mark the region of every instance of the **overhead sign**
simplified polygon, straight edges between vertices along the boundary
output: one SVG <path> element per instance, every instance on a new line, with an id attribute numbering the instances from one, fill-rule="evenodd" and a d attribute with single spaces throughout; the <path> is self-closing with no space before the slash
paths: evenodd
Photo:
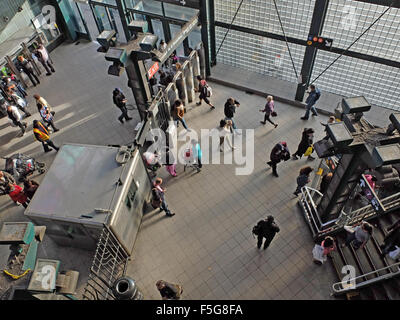
<path id="1" fill-rule="evenodd" d="M 200 0 L 156 0 L 156 1 L 168 3 L 176 5 L 188 7 L 196 9 L 200 9 Z"/>
<path id="2" fill-rule="evenodd" d="M 309 46 L 313 46 L 319 48 L 328 48 L 330 49 L 332 47 L 333 41 L 332 39 L 315 35 L 309 35 L 307 39 L 307 45 Z"/>
<path id="3" fill-rule="evenodd" d="M 159 69 L 159 63 L 157 62 L 155 62 L 150 68 L 148 71 L 148 79 L 150 80 L 156 73 Z"/>

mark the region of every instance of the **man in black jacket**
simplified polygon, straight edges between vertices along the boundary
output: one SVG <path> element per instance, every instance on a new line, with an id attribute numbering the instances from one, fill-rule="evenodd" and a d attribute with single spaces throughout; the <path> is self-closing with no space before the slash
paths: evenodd
<path id="1" fill-rule="evenodd" d="M 27 60 L 22 56 L 18 56 L 18 58 L 17 58 L 19 62 L 17 65 L 17 68 L 22 71 L 25 72 L 35 87 L 38 84 L 40 84 L 40 80 L 39 79 L 35 74 L 31 62 Z M 36 83 L 35 81 L 36 79 Z"/>
<path id="2" fill-rule="evenodd" d="M 226 102 L 224 106 L 225 122 L 226 120 L 230 120 L 232 121 L 232 125 L 231 129 L 232 131 L 232 127 L 236 132 L 237 128 L 233 118 L 237 107 L 241 106 L 240 105 L 239 101 L 235 100 L 234 98 L 230 97 Z"/>
<path id="3" fill-rule="evenodd" d="M 260 250 L 262 243 L 264 237 L 265 239 L 263 250 L 267 249 L 274 237 L 276 233 L 277 233 L 281 230 L 280 229 L 274 221 L 274 217 L 270 215 L 264 220 L 259 221 L 257 225 L 258 227 L 258 234 L 257 232 L 258 239 L 257 246 Z"/>
<path id="4" fill-rule="evenodd" d="M 290 152 L 287 146 L 287 142 L 281 142 L 277 144 L 276 144 L 272 150 L 270 156 L 271 161 L 267 162 L 268 165 L 272 167 L 274 176 L 279 177 L 278 173 L 277 172 L 277 164 L 282 160 L 286 161 L 290 159 Z"/>
<path id="5" fill-rule="evenodd" d="M 124 123 L 123 119 L 125 118 L 127 121 L 132 119 L 132 118 L 128 116 L 126 105 L 127 100 L 120 89 L 116 88 L 115 88 L 113 92 L 113 101 L 116 106 L 120 109 L 122 113 L 120 117 L 117 119 L 122 123 Z"/>

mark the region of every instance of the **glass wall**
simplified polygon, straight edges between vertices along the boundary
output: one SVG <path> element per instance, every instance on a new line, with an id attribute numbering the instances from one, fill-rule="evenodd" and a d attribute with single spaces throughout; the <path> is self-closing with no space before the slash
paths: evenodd
<path id="1" fill-rule="evenodd" d="M 343 56 L 314 83 L 323 90 L 345 96 L 364 95 L 372 104 L 400 111 L 399 75 L 400 69 L 365 60 Z M 237 31 L 231 30 L 217 57 L 218 62 L 275 77 L 282 80 L 297 82 L 289 56 L 284 42 Z M 333 38 L 333 47 L 345 50 L 389 7 L 370 4 L 358 1 L 340 0 L 330 0 L 321 36 Z M 349 51 L 400 62 L 400 9 L 392 8 L 358 41 L 351 47 Z M 277 12 L 273 1 L 253 0 L 244 2 L 234 22 L 235 25 L 272 33 L 282 36 L 283 32 L 279 22 Z M 276 1 L 286 35 L 303 41 L 307 40 L 314 8 L 315 0 L 286 0 L 288 1 Z M 215 0 L 215 21 L 230 24 L 241 0 Z M 318 50 L 311 79 L 315 79 L 339 55 L 328 51 Z M 289 43 L 289 47 L 292 53 L 296 69 L 300 73 L 306 46 Z M 218 49 L 227 29 L 216 27 L 216 48 Z"/>

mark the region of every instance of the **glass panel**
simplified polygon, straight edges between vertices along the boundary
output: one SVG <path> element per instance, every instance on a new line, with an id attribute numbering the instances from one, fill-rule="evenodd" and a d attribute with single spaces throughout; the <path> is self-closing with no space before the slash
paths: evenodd
<path id="1" fill-rule="evenodd" d="M 107 15 L 106 8 L 101 6 L 94 6 L 94 9 L 97 21 L 101 30 L 101 31 L 108 30 L 113 30 L 113 26 L 111 25 Z"/>
<path id="2" fill-rule="evenodd" d="M 198 11 L 198 10 L 191 8 L 184 7 L 166 3 L 164 3 L 165 13 L 167 17 L 175 18 L 183 20 L 190 20 Z"/>
<path id="3" fill-rule="evenodd" d="M 164 40 L 165 42 L 164 34 L 163 30 L 162 23 L 160 20 L 156 19 L 153 19 L 151 20 L 154 32 L 154 34 L 158 36 L 158 39 L 157 48 L 161 40 Z"/>
<path id="4" fill-rule="evenodd" d="M 233 24 L 263 31 L 270 32 L 278 34 L 282 34 L 282 30 L 279 21 L 276 9 L 273 1 L 257 0 L 243 2 L 239 12 Z M 287 36 L 296 37 L 304 39 L 308 36 L 315 0 L 292 0 L 290 1 L 277 1 L 277 5 L 284 29 Z M 241 0 L 215 0 L 215 20 L 230 24 L 234 15 L 239 5 Z"/>
<path id="5" fill-rule="evenodd" d="M 181 28 L 179 25 L 170 24 L 171 35 L 173 39 L 179 32 L 180 32 Z M 184 56 L 184 48 L 182 42 L 176 50 L 178 56 Z"/>
<path id="6" fill-rule="evenodd" d="M 152 0 L 139 1 L 135 0 L 125 0 L 126 2 L 126 7 L 130 9 L 143 10 L 146 12 L 162 15 L 162 11 L 161 2 Z"/>
<path id="7" fill-rule="evenodd" d="M 71 17 L 74 21 L 74 25 L 75 25 L 78 32 L 86 34 L 86 31 L 83 24 L 78 10 L 76 4 L 73 0 L 69 0 L 71 8 L 72 8 L 73 12 L 73 17 Z"/>

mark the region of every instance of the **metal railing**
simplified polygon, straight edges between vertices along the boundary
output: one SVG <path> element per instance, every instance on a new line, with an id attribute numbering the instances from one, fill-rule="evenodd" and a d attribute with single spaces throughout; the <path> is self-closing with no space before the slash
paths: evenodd
<path id="1" fill-rule="evenodd" d="M 332 287 L 334 293 L 332 294 L 337 295 L 342 294 L 351 290 L 356 290 L 381 281 L 400 275 L 400 262 L 391 265 L 380 269 L 369 272 L 359 276 L 339 282 L 333 284 Z M 369 275 L 376 274 L 379 272 L 386 270 L 397 267 L 399 271 L 393 272 L 391 271 L 388 273 L 375 278 L 363 281 L 359 283 L 356 283 L 357 280 L 361 278 L 365 278 Z"/>
<path id="2" fill-rule="evenodd" d="M 112 292 L 112 287 L 116 280 L 125 275 L 126 266 L 129 256 L 109 229 L 105 226 L 102 231 L 101 235 L 99 239 L 95 255 L 92 264 L 88 281 L 84 290 L 83 297 L 84 300 L 116 300 Z"/>

